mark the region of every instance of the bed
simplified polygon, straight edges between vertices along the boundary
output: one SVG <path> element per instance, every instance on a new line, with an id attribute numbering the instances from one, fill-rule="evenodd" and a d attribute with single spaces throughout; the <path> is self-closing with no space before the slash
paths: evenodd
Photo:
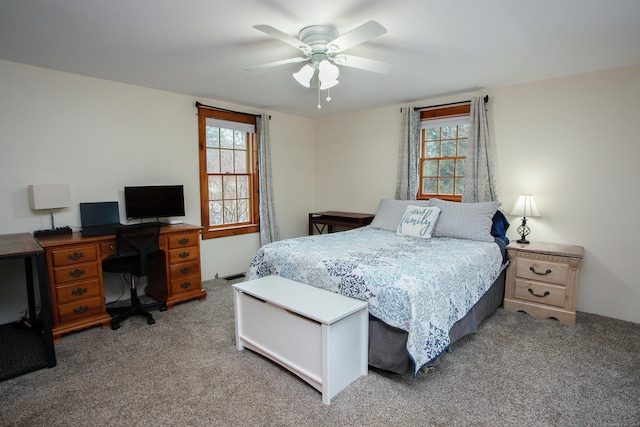
<path id="1" fill-rule="evenodd" d="M 261 247 L 253 258 L 246 276 L 249 280 L 274 274 L 368 302 L 370 318 L 369 339 L 369 365 L 396 373 L 418 372 L 422 367 L 437 365 L 443 352 L 464 335 L 477 331 L 478 324 L 492 313 L 501 304 L 504 291 L 504 273 L 507 263 L 505 255 L 507 221 L 498 209 L 499 202 L 469 203 L 456 203 L 433 199 L 426 201 L 402 201 L 385 199 L 381 201 L 374 220 L 369 226 L 338 233 L 302 237 L 275 242 Z"/>

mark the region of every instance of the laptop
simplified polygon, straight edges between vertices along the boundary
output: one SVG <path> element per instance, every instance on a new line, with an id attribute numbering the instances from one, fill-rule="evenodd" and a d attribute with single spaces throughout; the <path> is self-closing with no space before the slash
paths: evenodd
<path id="1" fill-rule="evenodd" d="M 116 228 L 122 226 L 120 222 L 118 201 L 111 202 L 100 202 L 80 203 L 80 212 L 82 229 L 81 234 L 85 237 L 115 234 Z"/>

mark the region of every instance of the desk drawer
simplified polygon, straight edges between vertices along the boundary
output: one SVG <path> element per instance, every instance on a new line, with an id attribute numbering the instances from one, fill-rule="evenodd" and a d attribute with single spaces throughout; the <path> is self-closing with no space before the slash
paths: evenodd
<path id="1" fill-rule="evenodd" d="M 176 294 L 184 292 L 197 291 L 201 291 L 201 280 L 200 275 L 193 275 L 186 277 L 175 280 L 171 280 L 171 290 L 172 294 Z"/>
<path id="2" fill-rule="evenodd" d="M 173 265 L 173 264 L 180 263 L 187 261 L 197 261 L 199 258 L 199 251 L 197 246 L 193 246 L 189 247 L 185 247 L 169 251 L 169 263 Z"/>
<path id="3" fill-rule="evenodd" d="M 108 256 L 111 255 L 117 254 L 117 249 L 115 240 L 111 242 L 104 242 L 100 244 L 100 251 L 101 255 L 103 258 Z"/>
<path id="4" fill-rule="evenodd" d="M 197 246 L 199 241 L 199 233 L 189 233 L 191 234 L 186 234 L 171 236 L 169 236 L 169 250 L 174 249 L 186 247 L 191 246 Z"/>
<path id="5" fill-rule="evenodd" d="M 95 263 L 89 263 L 73 265 L 68 267 L 54 269 L 55 284 L 57 285 L 71 282 L 73 281 L 84 280 L 98 277 L 98 264 L 94 262 Z"/>
<path id="6" fill-rule="evenodd" d="M 103 303 L 102 299 L 98 297 L 99 298 L 93 298 L 87 299 L 73 303 L 61 305 L 58 308 L 58 317 L 59 315 L 58 323 L 72 322 L 96 315 L 100 315 L 102 312 Z"/>
<path id="7" fill-rule="evenodd" d="M 525 279 L 566 285 L 568 276 L 568 265 L 559 263 L 535 260 L 524 258 L 519 258 L 517 262 L 517 267 L 516 276 Z"/>
<path id="8" fill-rule="evenodd" d="M 54 267 L 59 267 L 63 266 L 89 262 L 97 260 L 97 247 L 95 246 L 83 246 L 71 249 L 61 250 L 56 250 L 52 251 L 52 259 Z"/>
<path id="9" fill-rule="evenodd" d="M 188 276 L 200 273 L 200 265 L 198 260 L 193 261 L 172 265 L 170 265 L 170 274 L 171 280 L 180 280 Z"/>
<path id="10" fill-rule="evenodd" d="M 75 302 L 89 298 L 101 297 L 100 281 L 97 278 L 93 280 L 56 287 L 57 304 L 65 304 Z"/>
<path id="11" fill-rule="evenodd" d="M 558 307 L 564 307 L 566 302 L 566 287 L 538 282 L 527 281 L 516 279 L 515 282 L 515 298 L 517 299 L 529 301 L 540 304 L 551 305 Z"/>

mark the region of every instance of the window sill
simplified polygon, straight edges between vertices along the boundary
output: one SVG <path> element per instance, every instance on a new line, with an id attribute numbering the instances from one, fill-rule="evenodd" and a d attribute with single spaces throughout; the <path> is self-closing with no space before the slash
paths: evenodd
<path id="1" fill-rule="evenodd" d="M 214 228 L 207 230 L 203 230 L 202 235 L 203 240 L 222 237 L 226 237 L 245 234 L 256 233 L 260 231 L 260 225 L 252 224 L 250 225 L 241 226 L 237 226 L 222 228 Z"/>

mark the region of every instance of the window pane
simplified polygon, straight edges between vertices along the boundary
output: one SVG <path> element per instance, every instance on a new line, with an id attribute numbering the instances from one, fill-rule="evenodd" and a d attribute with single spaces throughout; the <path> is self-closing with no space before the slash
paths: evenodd
<path id="1" fill-rule="evenodd" d="M 250 217 L 249 216 L 249 205 L 248 200 L 244 199 L 238 201 L 238 222 L 249 222 Z"/>
<path id="2" fill-rule="evenodd" d="M 234 173 L 234 150 L 220 150 L 221 169 L 221 173 Z"/>
<path id="3" fill-rule="evenodd" d="M 247 151 L 235 150 L 235 173 L 247 173 Z"/>
<path id="4" fill-rule="evenodd" d="M 427 177 L 430 176 L 437 176 L 438 172 L 438 160 L 425 160 L 423 163 L 423 176 Z"/>
<path id="5" fill-rule="evenodd" d="M 453 126 L 442 126 L 442 139 L 455 139 L 457 136 L 457 126 L 455 125 Z"/>
<path id="6" fill-rule="evenodd" d="M 439 127 L 437 128 L 427 128 L 426 131 L 426 140 L 439 140 L 440 138 L 440 129 Z"/>
<path id="7" fill-rule="evenodd" d="M 462 139 L 458 140 L 458 156 L 465 156 L 467 155 L 467 151 L 468 141 L 467 139 Z"/>
<path id="8" fill-rule="evenodd" d="M 456 142 L 455 140 L 452 140 L 448 141 L 443 141 L 442 144 L 442 157 L 454 157 L 456 154 Z"/>
<path id="9" fill-rule="evenodd" d="M 455 186 L 456 186 L 455 190 L 455 194 L 458 195 L 462 195 L 464 191 L 464 185 L 465 181 L 464 178 L 459 178 L 455 179 Z"/>
<path id="10" fill-rule="evenodd" d="M 437 192 L 437 179 L 435 178 L 425 178 L 423 181 L 423 193 L 428 194 L 436 194 Z"/>
<path id="11" fill-rule="evenodd" d="M 426 158 L 433 158 L 440 157 L 440 144 L 439 140 L 434 142 L 427 142 L 426 145 Z"/>
<path id="12" fill-rule="evenodd" d="M 444 160 L 440 161 L 440 166 L 439 175 L 442 176 L 450 177 L 454 176 L 454 160 Z M 446 193 L 449 194 L 451 193 Z"/>
<path id="13" fill-rule="evenodd" d="M 237 186 L 238 198 L 248 198 L 249 196 L 249 176 L 238 176 L 237 179 Z"/>
<path id="14" fill-rule="evenodd" d="M 206 146 L 210 148 L 217 148 L 219 145 L 219 129 L 220 128 L 207 126 L 206 129 Z"/>
<path id="15" fill-rule="evenodd" d="M 216 149 L 212 149 L 208 148 L 206 151 L 207 163 L 207 173 L 220 173 L 220 158 L 219 156 L 220 150 Z"/>
<path id="16" fill-rule="evenodd" d="M 230 201 L 225 201 L 224 204 L 224 218 L 223 220 L 224 224 L 228 224 L 237 222 L 236 200 L 232 200 Z"/>
<path id="17" fill-rule="evenodd" d="M 221 148 L 233 148 L 233 135 L 234 131 L 229 129 L 221 129 L 220 132 L 220 144 Z"/>
<path id="18" fill-rule="evenodd" d="M 208 196 L 209 200 L 222 200 L 222 176 L 208 176 Z"/>
<path id="19" fill-rule="evenodd" d="M 460 125 L 458 129 L 458 138 L 468 138 L 470 124 L 465 124 L 464 125 Z"/>
<path id="20" fill-rule="evenodd" d="M 452 178 L 440 178 L 439 180 L 439 184 L 438 191 L 439 189 L 439 194 L 453 194 L 453 184 L 454 182 Z"/>
<path id="21" fill-rule="evenodd" d="M 247 137 L 247 133 L 242 131 L 235 131 L 234 140 L 236 150 L 237 149 L 246 150 L 247 145 L 246 143 Z"/>
<path id="22" fill-rule="evenodd" d="M 209 202 L 209 221 L 211 225 L 218 225 L 222 224 L 222 202 L 218 201 Z"/>
<path id="23" fill-rule="evenodd" d="M 236 188 L 236 176 L 224 176 L 223 181 L 223 198 L 226 200 L 230 199 L 234 199 L 237 197 Z"/>
<path id="24" fill-rule="evenodd" d="M 457 159 L 456 162 L 456 176 L 464 176 L 465 174 L 465 172 L 466 164 L 464 159 Z"/>

